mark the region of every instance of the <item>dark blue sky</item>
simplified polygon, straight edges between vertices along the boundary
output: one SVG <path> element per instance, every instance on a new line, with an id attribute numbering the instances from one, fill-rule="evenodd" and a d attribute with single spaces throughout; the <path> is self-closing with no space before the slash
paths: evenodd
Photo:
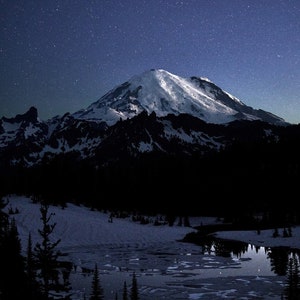
<path id="1" fill-rule="evenodd" d="M 69 112 L 74 112 L 91 104 L 115 86 L 126 81 L 131 77 L 153 68 L 161 68 L 183 77 L 198 76 L 207 77 L 217 85 L 240 99 L 247 105 L 269 111 L 292 123 L 300 123 L 300 0 L 294 0 L 150 0 L 47 0 L 35 1 L 0 0 L 0 70 L 1 74 L 0 93 L 0 116 L 11 117 L 19 113 L 24 113 L 31 106 L 36 106 L 42 120 Z"/>

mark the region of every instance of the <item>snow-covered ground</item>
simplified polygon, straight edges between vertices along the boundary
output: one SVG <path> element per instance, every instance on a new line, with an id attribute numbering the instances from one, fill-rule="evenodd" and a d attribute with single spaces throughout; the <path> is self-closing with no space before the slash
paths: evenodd
<path id="1" fill-rule="evenodd" d="M 100 281 L 105 293 L 105 300 L 114 300 L 117 293 L 119 300 L 122 296 L 123 285 L 125 281 L 130 287 L 133 271 L 137 276 L 140 300 L 153 299 L 222 299 L 226 298 L 235 299 L 280 299 L 286 280 L 286 276 L 278 276 L 274 274 L 266 257 L 265 247 L 282 245 L 300 248 L 300 227 L 293 228 L 293 236 L 288 238 L 278 237 L 273 239 L 271 230 L 261 231 L 259 236 L 256 231 L 232 232 L 220 232 L 216 235 L 224 238 L 240 240 L 249 243 L 248 251 L 238 257 L 221 257 L 211 253 L 202 253 L 201 248 L 194 244 L 179 242 L 192 228 L 176 226 L 171 227 L 167 225 L 155 226 L 151 223 L 145 225 L 135 222 L 130 218 L 115 218 L 109 223 L 109 215 L 103 212 L 93 211 L 86 207 L 69 204 L 65 208 L 50 206 L 49 213 L 54 213 L 50 221 L 57 224 L 52 235 L 53 240 L 61 239 L 57 249 L 67 254 L 66 258 L 74 264 L 70 277 L 73 293 L 72 299 L 83 299 L 90 294 L 92 278 L 92 271 L 96 262 L 100 273 Z M 6 208 L 18 209 L 19 213 L 10 216 L 15 218 L 24 253 L 26 252 L 29 232 L 31 234 L 33 245 L 41 240 L 37 230 L 41 228 L 40 204 L 34 204 L 29 198 L 18 196 L 6 196 L 9 203 Z M 191 226 L 216 222 L 215 217 L 207 218 L 190 218 Z M 258 250 L 253 248 L 250 244 L 261 246 Z"/>

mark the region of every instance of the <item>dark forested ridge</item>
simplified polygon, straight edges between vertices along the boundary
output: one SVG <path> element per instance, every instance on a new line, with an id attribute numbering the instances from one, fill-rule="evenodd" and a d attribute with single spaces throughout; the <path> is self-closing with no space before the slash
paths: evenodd
<path id="1" fill-rule="evenodd" d="M 170 116 L 159 118 L 154 115 L 141 114 L 133 119 L 119 122 L 112 127 L 90 130 L 86 123 L 71 125 L 68 130 L 59 132 L 57 141 L 52 135 L 51 143 L 59 145 L 62 140 L 76 144 L 81 138 L 80 132 L 89 132 L 92 139 L 101 135 L 101 143 L 91 150 L 87 145 L 84 158 L 79 151 L 59 151 L 54 155 L 46 155 L 37 163 L 29 165 L 22 160 L 12 163 L 16 157 L 30 157 L 32 148 L 25 138 L 24 145 L 19 142 L 0 152 L 0 176 L 2 196 L 9 194 L 24 194 L 41 203 L 42 226 L 39 232 L 45 239 L 52 232 L 55 224 L 48 224 L 51 215 L 47 216 L 47 208 L 49 204 L 65 206 L 67 202 L 86 205 L 94 209 L 100 210 L 149 214 L 165 213 L 168 224 L 172 226 L 177 215 L 188 222 L 188 216 L 211 216 L 220 217 L 223 221 L 220 227 L 200 226 L 197 232 L 186 235 L 183 241 L 196 243 L 213 230 L 259 230 L 281 226 L 289 230 L 292 225 L 300 224 L 300 213 L 297 209 L 300 177 L 300 125 L 277 126 L 258 121 L 237 121 L 223 125 L 209 124 L 188 115 Z M 32 247 L 29 235 L 27 257 L 22 256 L 20 250 L 20 242 L 15 224 L 3 210 L 6 204 L 0 197 L 0 247 L 2 252 L 1 273 L 5 278 L 0 287 L 1 299 L 18 299 L 23 297 L 33 299 L 52 299 L 53 288 L 67 295 L 63 299 L 70 299 L 69 264 L 55 260 L 59 254 L 55 251 L 45 252 L 42 245 L 48 245 L 46 249 L 53 249 L 59 241 L 49 245 L 42 238 L 42 243 Z M 97 269 L 96 265 L 92 283 L 92 297 L 97 294 L 101 300 L 102 287 L 98 285 Z M 65 275 L 62 282 L 56 282 L 54 277 L 62 267 Z M 44 268 L 45 264 L 43 253 L 52 258 L 45 265 L 53 267 L 50 273 Z M 294 274 L 289 272 L 289 286 L 293 287 Z M 147 145 L 151 151 L 138 151 L 140 145 Z M 137 298 L 137 288 L 130 292 Z M 125 284 L 123 296 L 127 294 L 127 288 Z M 163 135 L 172 131 L 173 135 Z M 136 282 L 132 281 L 132 286 L 136 286 Z M 298 285 L 295 289 L 298 296 Z M 11 149 L 21 151 L 17 153 Z"/>
<path id="2" fill-rule="evenodd" d="M 64 203 L 68 201 L 87 204 L 97 208 L 142 210 L 148 212 L 181 213 L 202 215 L 207 214 L 239 214 L 246 211 L 261 211 L 269 209 L 279 213 L 285 212 L 296 214 L 294 207 L 298 197 L 300 150 L 300 125 L 275 126 L 259 121 L 237 121 L 224 125 L 209 124 L 188 115 L 170 116 L 158 118 L 154 115 L 141 114 L 134 118 L 126 121 L 121 121 L 105 131 L 105 137 L 93 156 L 81 159 L 76 151 L 61 153 L 30 167 L 18 164 L 3 168 L 1 173 L 2 193 L 21 193 L 38 195 L 52 202 Z M 200 132 L 220 143 L 220 147 L 213 147 L 209 144 L 186 143 L 182 139 L 174 137 L 168 140 L 162 137 L 163 125 L 167 120 L 174 128 L 187 134 L 193 132 Z M 148 152 L 139 152 L 131 145 L 137 145 L 139 141 L 149 141 L 149 134 L 156 142 L 152 145 L 160 145 Z M 162 147 L 168 151 L 161 151 Z"/>

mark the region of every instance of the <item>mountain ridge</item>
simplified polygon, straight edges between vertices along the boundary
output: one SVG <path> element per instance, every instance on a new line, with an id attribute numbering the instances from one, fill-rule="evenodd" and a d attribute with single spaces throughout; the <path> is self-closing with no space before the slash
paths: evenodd
<path id="1" fill-rule="evenodd" d="M 13 118 L 1 117 L 0 122 L 0 165 L 7 167 L 14 165 L 20 165 L 29 167 L 52 160 L 59 156 L 72 156 L 78 160 L 94 160 L 105 164 L 105 160 L 120 160 L 121 157 L 138 156 L 148 153 L 168 153 L 174 155 L 191 155 L 198 152 L 203 154 L 212 151 L 217 151 L 230 145 L 235 139 L 244 140 L 243 134 L 234 129 L 233 122 L 237 122 L 236 127 L 241 127 L 248 139 L 270 139 L 281 131 L 275 126 L 289 125 L 283 119 L 263 110 L 256 110 L 246 105 L 240 100 L 218 87 L 208 79 L 199 77 L 182 78 L 161 69 L 154 69 L 132 77 L 129 81 L 117 86 L 87 108 L 72 114 L 68 112 L 61 116 L 57 116 L 42 122 L 38 117 L 38 113 L 36 107 L 30 107 L 28 111 Z M 257 133 L 247 128 L 265 128 Z M 236 138 L 231 132 L 237 133 Z M 262 122 L 259 126 L 255 122 Z"/>
<path id="2" fill-rule="evenodd" d="M 91 104 L 86 109 L 82 109 L 72 114 L 75 118 L 96 121 L 103 120 L 109 125 L 113 125 L 120 119 L 126 119 L 135 116 L 145 110 L 148 114 L 155 112 L 157 116 L 165 116 L 171 113 L 177 115 L 184 113 L 190 114 L 203 120 L 209 123 L 227 123 L 238 119 L 257 120 L 265 121 L 276 124 L 286 124 L 285 120 L 269 112 L 259 109 L 255 109 L 246 105 L 240 100 L 229 93 L 223 90 L 206 78 L 193 76 L 188 78 L 184 78 L 161 69 L 152 69 L 139 75 L 135 75 L 128 80 L 112 89 L 98 100 Z"/>
<path id="3" fill-rule="evenodd" d="M 138 76 L 134 79 L 135 85 L 129 82 L 122 84 L 102 97 L 100 102 L 94 102 L 88 111 L 81 111 L 84 117 L 69 113 L 44 121 L 39 120 L 36 108 L 32 107 L 25 113 L 14 118 L 0 118 L 0 181 L 2 185 L 1 194 L 19 193 L 35 195 L 57 203 L 72 201 L 79 203 L 87 203 L 92 207 L 102 209 L 109 208 L 116 209 L 157 211 L 171 213 L 226 212 L 230 217 L 233 211 L 242 213 L 246 209 L 254 210 L 268 207 L 282 213 L 282 206 L 272 199 L 283 197 L 293 207 L 292 202 L 298 192 L 300 157 L 300 124 L 294 125 L 284 122 L 281 118 L 261 110 L 255 110 L 221 89 L 207 79 L 195 77 L 183 80 L 175 75 L 151 71 L 162 78 L 159 82 L 148 72 L 150 83 Z M 151 95 L 144 101 L 139 98 L 153 86 L 153 79 L 158 97 L 154 99 Z M 221 121 L 210 123 L 204 117 L 221 115 L 222 108 L 225 113 Z M 160 99 L 161 92 L 166 97 L 173 94 L 178 97 L 171 103 Z M 102 113 L 107 111 L 107 119 L 95 118 L 97 108 Z M 208 110 L 199 115 L 203 103 L 212 103 Z M 199 96 L 195 101 L 187 94 L 191 91 Z M 191 110 L 191 103 L 198 103 L 199 110 Z M 179 197 L 182 201 L 175 205 L 170 200 Z M 169 85 L 172 81 L 179 82 L 180 90 L 177 85 Z M 148 109 L 152 99 L 158 102 Z"/>
<path id="4" fill-rule="evenodd" d="M 104 123 L 76 119 L 70 114 L 55 118 L 52 124 L 40 122 L 33 123 L 21 118 L 19 123 L 3 125 L 3 118 L 0 125 L 8 130 L 0 134 L 0 180 L 2 184 L 1 192 L 5 194 L 20 193 L 37 195 L 57 203 L 72 201 L 79 203 L 87 203 L 93 207 L 102 208 L 162 211 L 171 213 L 177 211 L 191 213 L 197 211 L 220 212 L 244 209 L 240 204 L 241 199 L 250 201 L 252 207 L 259 208 L 262 204 L 260 199 L 265 199 L 264 204 L 272 206 L 274 197 L 294 198 L 298 188 L 299 176 L 300 125 L 279 126 L 258 120 L 237 120 L 224 124 L 211 124 L 188 114 L 157 116 L 154 112 L 149 115 L 144 111 L 130 119 L 120 120 L 110 126 Z M 170 206 L 170 200 L 179 196 L 184 200 L 184 204 Z M 195 207 L 195 199 L 205 204 Z M 211 198 L 215 201 L 205 201 Z"/>

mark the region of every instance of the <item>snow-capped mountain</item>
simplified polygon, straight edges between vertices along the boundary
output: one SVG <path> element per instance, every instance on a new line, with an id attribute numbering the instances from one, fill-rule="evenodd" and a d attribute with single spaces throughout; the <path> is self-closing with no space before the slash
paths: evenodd
<path id="1" fill-rule="evenodd" d="M 205 122 L 218 124 L 227 123 L 236 120 L 260 120 L 275 124 L 280 124 L 285 123 L 283 119 L 268 112 L 251 108 L 232 95 L 224 91 L 209 80 L 205 78 L 197 77 L 183 78 L 161 69 L 156 70 L 152 69 L 132 78 L 121 85 L 117 86 L 87 108 L 74 113 L 73 116 L 78 119 L 97 121 L 104 121 L 109 125 L 115 124 L 118 120 L 132 118 L 145 110 L 150 115 L 153 111 L 158 117 L 162 117 L 171 114 L 177 115 L 182 114 L 188 114 L 204 120 Z"/>
<path id="2" fill-rule="evenodd" d="M 43 150 L 45 143 L 47 143 L 47 137 L 48 127 L 46 123 L 39 120 L 38 117 L 37 108 L 31 107 L 26 113 L 18 115 L 13 118 L 8 118 L 4 117 L 0 119 L 0 161 L 6 164 L 10 164 L 18 163 L 31 156 Z M 15 161 L 16 156 L 19 158 Z"/>
<path id="3" fill-rule="evenodd" d="M 213 195 L 208 199 L 219 199 L 218 206 L 220 210 L 228 209 L 228 203 L 220 199 L 231 199 L 232 210 L 240 205 L 241 197 L 248 196 L 251 203 L 256 199 L 258 194 L 265 199 L 275 199 L 280 193 L 286 197 L 289 192 L 292 199 L 299 181 L 299 173 L 300 125 L 287 124 L 283 119 L 265 111 L 253 109 L 204 78 L 193 77 L 184 79 L 162 70 L 153 70 L 136 77 L 110 91 L 87 109 L 54 117 L 46 121 L 40 121 L 36 107 L 32 107 L 26 112 L 13 118 L 1 117 L 0 122 L 0 180 L 3 193 L 13 193 L 18 192 L 40 194 L 50 199 L 85 201 L 89 199 L 91 205 L 97 207 L 100 201 L 102 206 L 119 208 L 134 209 L 148 208 L 168 211 L 173 208 L 156 196 L 161 195 L 163 199 L 171 199 L 183 194 L 184 204 L 179 208 L 193 210 L 196 195 L 204 201 L 203 195 Z M 211 207 L 207 210 L 215 211 L 215 203 L 211 201 Z M 272 192 L 270 186 L 281 187 Z M 114 200 L 113 194 L 120 193 Z"/>
<path id="4" fill-rule="evenodd" d="M 161 153 L 173 155 L 190 155 L 194 153 L 205 153 L 212 150 L 217 151 L 237 139 L 257 139 L 274 137 L 277 133 L 279 125 L 289 125 L 283 119 L 265 111 L 251 108 L 235 97 L 224 91 L 205 78 L 193 77 L 185 79 L 163 70 L 151 70 L 133 78 L 110 91 L 96 102 L 91 104 L 86 110 L 81 110 L 73 114 L 67 113 L 62 116 L 57 116 L 45 121 L 39 121 L 37 109 L 32 107 L 25 113 L 12 118 L 1 117 L 0 122 L 0 166 L 7 167 L 14 165 L 31 166 L 52 160 L 56 157 L 69 156 L 77 160 L 93 160 L 104 164 L 108 161 L 119 160 L 125 156 L 137 157 L 146 153 Z"/>

